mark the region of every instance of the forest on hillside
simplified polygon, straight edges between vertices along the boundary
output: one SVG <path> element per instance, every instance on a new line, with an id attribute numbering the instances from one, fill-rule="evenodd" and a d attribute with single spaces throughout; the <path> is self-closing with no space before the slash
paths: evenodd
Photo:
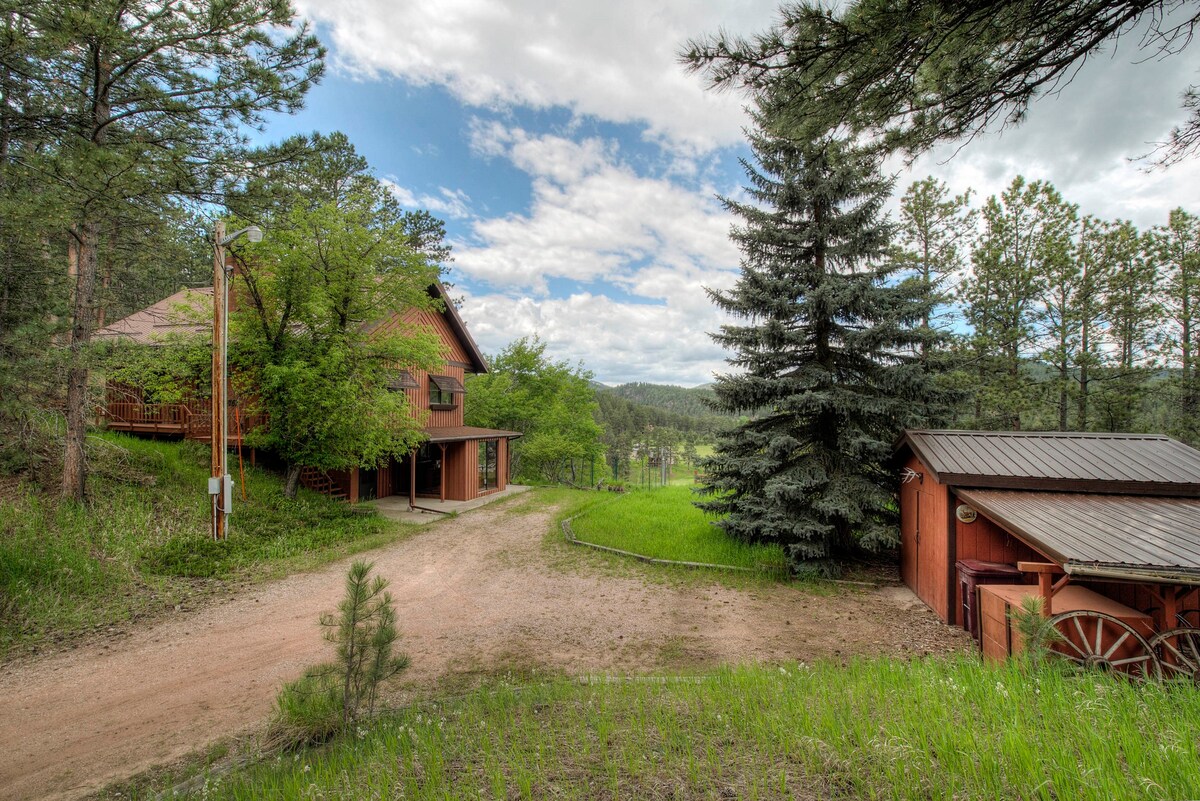
<path id="1" fill-rule="evenodd" d="M 684 387 L 675 385 L 641 382 L 630 382 L 613 386 L 597 385 L 598 392 L 611 394 L 645 406 L 654 407 L 678 414 L 694 417 L 729 416 L 712 408 L 713 393 L 710 386 Z"/>

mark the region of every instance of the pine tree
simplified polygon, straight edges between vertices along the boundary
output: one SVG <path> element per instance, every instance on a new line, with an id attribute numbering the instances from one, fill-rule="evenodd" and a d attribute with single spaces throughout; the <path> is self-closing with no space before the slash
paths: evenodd
<path id="1" fill-rule="evenodd" d="M 1070 394 L 1074 380 L 1073 375 L 1081 359 L 1083 318 L 1089 298 L 1084 296 L 1094 289 L 1077 257 L 1075 237 L 1079 226 L 1077 205 L 1066 203 L 1056 190 L 1048 185 L 1038 208 L 1042 218 L 1036 255 L 1043 271 L 1042 297 L 1042 358 L 1055 372 L 1049 383 L 1054 397 L 1055 417 L 1058 431 L 1069 430 Z"/>
<path id="2" fill-rule="evenodd" d="M 743 253 L 741 276 L 733 290 L 708 292 L 718 307 L 746 323 L 725 325 L 712 337 L 734 353 L 726 360 L 738 371 L 716 377 L 716 407 L 729 412 L 758 410 L 756 417 L 720 437 L 713 456 L 705 460 L 704 510 L 721 515 L 719 525 L 738 539 L 781 543 L 797 570 L 830 574 L 859 547 L 878 548 L 896 542 L 895 475 L 889 466 L 893 443 L 902 428 L 925 426 L 946 412 L 952 397 L 936 386 L 918 358 L 923 345 L 936 344 L 940 335 L 921 325 L 932 302 L 924 286 L 893 280 L 898 267 L 884 260 L 893 230 L 880 211 L 891 189 L 873 157 L 837 140 L 791 141 L 768 132 L 763 118 L 749 140 L 758 165 L 744 161 L 752 204 L 725 198 L 723 204 L 743 221 L 731 234 Z"/>
<path id="3" fill-rule="evenodd" d="M 1045 287 L 1045 229 L 1048 221 L 1043 207 L 1058 194 L 1040 180 L 1029 184 L 1019 175 L 999 197 L 991 196 L 983 206 L 984 233 L 973 254 L 973 275 L 964 283 L 963 292 L 967 307 L 966 317 L 973 329 L 971 342 L 977 381 L 974 423 L 975 427 L 1020 430 L 1023 416 L 1034 404 L 1034 379 L 1022 371 L 1023 363 L 1032 353 L 1043 309 L 1039 301 Z"/>
<path id="4" fill-rule="evenodd" d="M 915 279 L 928 286 L 934 301 L 922 322 L 925 327 L 947 329 L 953 321 L 953 316 L 947 306 L 953 298 L 953 290 L 964 268 L 964 258 L 975 229 L 977 212 L 969 207 L 971 190 L 956 196 L 951 195 L 947 185 L 931 176 L 911 184 L 900 202 L 900 224 L 897 232 L 899 243 L 895 256 Z M 928 359 L 928 352 L 922 352 L 922 357 Z"/>
<path id="5" fill-rule="evenodd" d="M 1166 310 L 1171 329 L 1168 345 L 1171 366 L 1179 369 L 1176 377 L 1179 405 L 1173 428 L 1176 433 L 1190 441 L 1200 440 L 1200 422 L 1196 419 L 1200 408 L 1200 383 L 1197 379 L 1197 358 L 1200 347 L 1200 218 L 1178 207 L 1170 212 L 1167 226 L 1157 226 L 1152 232 L 1153 256 L 1167 281 Z"/>
<path id="6" fill-rule="evenodd" d="M 1102 427 L 1110 431 L 1129 431 L 1139 427 L 1140 410 L 1149 387 L 1147 382 L 1158 365 L 1157 353 L 1161 343 L 1163 307 L 1157 266 L 1150 253 L 1150 240 L 1128 221 L 1118 220 L 1105 227 L 1105 256 L 1110 268 L 1103 291 L 1108 351 L 1107 368 L 1102 375 L 1102 391 L 1096 397 L 1100 410 Z"/>
<path id="7" fill-rule="evenodd" d="M 1104 222 L 1088 214 L 1081 222 L 1075 250 L 1081 281 L 1076 298 L 1076 318 L 1079 325 L 1079 343 L 1076 355 L 1077 368 L 1076 381 L 1077 408 L 1076 429 L 1082 431 L 1090 430 L 1091 411 L 1089 405 L 1094 370 L 1102 365 L 1101 341 L 1103 330 L 1104 303 L 1103 290 L 1108 280 L 1109 263 L 1105 255 Z"/>

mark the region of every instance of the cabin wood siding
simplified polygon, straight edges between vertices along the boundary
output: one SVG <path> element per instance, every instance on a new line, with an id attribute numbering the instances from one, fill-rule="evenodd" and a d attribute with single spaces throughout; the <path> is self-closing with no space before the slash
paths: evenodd
<path id="1" fill-rule="evenodd" d="M 419 385 L 418 389 L 405 390 L 412 416 L 425 426 L 434 427 L 459 427 L 464 425 L 465 392 L 454 394 L 455 404 L 454 409 L 430 409 L 429 390 L 430 386 L 429 373 L 419 370 L 409 370 Z M 433 374 L 451 376 L 463 382 L 465 378 L 465 368 L 450 365 L 445 365 Z"/>
<path id="2" fill-rule="evenodd" d="M 476 444 L 473 440 L 459 443 L 449 443 L 446 447 L 446 458 L 444 464 L 444 473 L 446 480 L 446 499 L 451 500 L 471 500 L 478 496 L 475 486 L 475 471 Z"/>
<path id="3" fill-rule="evenodd" d="M 448 443 L 444 465 L 446 480 L 446 500 L 470 500 L 504 490 L 508 482 L 508 439 L 499 438 L 497 452 L 497 486 L 484 492 L 480 492 L 478 468 L 479 444 L 484 440 L 470 440 L 459 443 Z"/>
<path id="4" fill-rule="evenodd" d="M 471 363 L 471 359 L 465 348 L 442 313 L 433 310 L 409 309 L 401 312 L 394 312 L 374 328 L 372 333 L 388 333 L 400 330 L 408 332 L 422 328 L 434 334 L 446 347 L 445 357 L 448 362 L 466 365 Z"/>
<path id="5" fill-rule="evenodd" d="M 1018 561 L 1046 562 L 1046 557 L 1011 535 L 988 518 L 980 514 L 973 523 L 962 523 L 955 514 L 954 519 L 956 539 L 956 560 L 972 559 L 1015 566 Z M 952 563 L 949 567 L 954 574 L 953 578 L 955 610 L 963 610 L 962 583 L 958 577 L 956 567 Z M 960 625 L 964 625 L 964 620 L 950 620 Z M 955 508 L 962 502 L 956 500 Z"/>

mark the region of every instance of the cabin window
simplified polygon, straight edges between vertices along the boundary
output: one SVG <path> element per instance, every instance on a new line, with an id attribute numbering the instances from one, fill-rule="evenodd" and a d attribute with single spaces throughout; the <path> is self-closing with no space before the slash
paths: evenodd
<path id="1" fill-rule="evenodd" d="M 466 392 L 459 380 L 451 376 L 445 376 L 429 375 L 429 386 L 430 408 L 437 410 L 449 410 L 457 407 L 457 396 Z"/>
<path id="2" fill-rule="evenodd" d="M 419 389 L 420 385 L 410 371 L 401 369 L 396 371 L 390 375 L 385 385 L 388 390 L 394 392 L 398 392 L 413 389 Z"/>
<path id="3" fill-rule="evenodd" d="M 479 491 L 486 491 L 498 488 L 498 440 L 479 440 L 478 445 L 478 461 Z"/>

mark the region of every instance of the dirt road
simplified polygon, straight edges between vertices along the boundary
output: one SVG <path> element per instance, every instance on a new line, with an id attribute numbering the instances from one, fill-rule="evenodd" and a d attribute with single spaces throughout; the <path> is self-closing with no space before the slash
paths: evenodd
<path id="1" fill-rule="evenodd" d="M 371 553 L 378 573 L 390 579 L 412 668 L 405 675 L 412 692 L 426 692 L 448 677 L 516 665 L 577 673 L 660 670 L 675 665 L 706 665 L 753 660 L 782 660 L 962 648 L 964 637 L 941 624 L 903 589 L 852 591 L 823 597 L 780 586 L 741 591 L 714 585 L 670 586 L 584 568 L 556 569 L 541 541 L 552 522 L 548 511 L 506 512 L 503 504 L 437 523 L 410 539 Z M 0 798 L 13 799 L 76 797 L 185 754 L 223 736 L 263 725 L 280 684 L 329 655 L 315 621 L 340 600 L 347 562 L 318 572 L 293 576 L 114 641 L 0 668 Z"/>

